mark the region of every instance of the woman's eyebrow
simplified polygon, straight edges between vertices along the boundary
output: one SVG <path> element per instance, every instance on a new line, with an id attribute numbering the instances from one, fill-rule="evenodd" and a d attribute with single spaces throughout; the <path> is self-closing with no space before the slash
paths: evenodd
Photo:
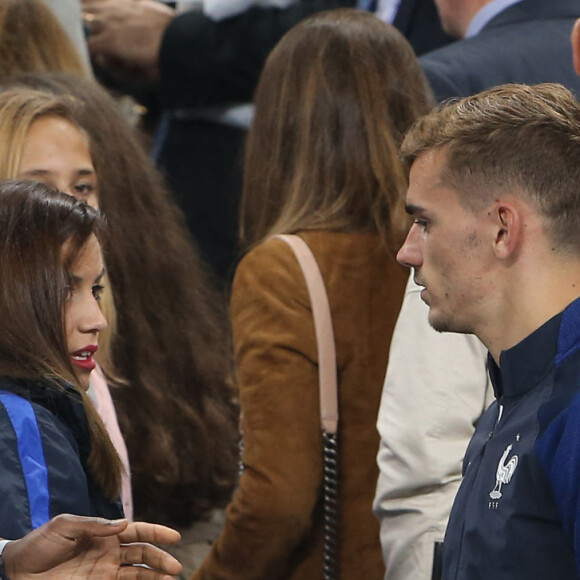
<path id="1" fill-rule="evenodd" d="M 75 284 L 80 284 L 83 280 L 83 278 L 79 276 L 72 274 L 70 277 L 71 281 Z M 98 282 L 102 279 L 106 271 L 104 267 L 101 272 L 95 277 L 94 282 Z"/>

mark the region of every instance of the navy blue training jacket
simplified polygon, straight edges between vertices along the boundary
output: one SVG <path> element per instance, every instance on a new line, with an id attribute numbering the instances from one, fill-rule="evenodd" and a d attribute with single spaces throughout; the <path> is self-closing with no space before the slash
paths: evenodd
<path id="1" fill-rule="evenodd" d="M 52 517 L 61 513 L 104 517 L 116 519 L 123 516 L 121 504 L 107 499 L 88 471 L 87 466 L 90 444 L 87 421 L 79 395 L 70 386 L 61 390 L 41 384 L 0 378 L 0 538 L 17 539 L 48 521 Z"/>
<path id="2" fill-rule="evenodd" d="M 463 480 L 453 507 L 444 544 L 444 580 L 574 580 L 580 577 L 580 298 L 514 347 L 501 353 L 499 367 L 490 359 L 490 372 L 497 399 L 480 420 L 466 454 Z"/>

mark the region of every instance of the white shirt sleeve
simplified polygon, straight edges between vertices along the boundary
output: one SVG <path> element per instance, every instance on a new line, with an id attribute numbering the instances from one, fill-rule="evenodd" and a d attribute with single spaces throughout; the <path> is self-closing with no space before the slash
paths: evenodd
<path id="1" fill-rule="evenodd" d="M 493 393 L 488 379 L 486 349 L 475 336 L 436 332 L 428 324 L 428 308 L 420 298 L 420 287 L 415 285 L 411 277 L 407 286 L 401 311 L 394 331 L 377 424 L 381 439 L 377 460 L 380 471 L 374 507 L 381 526 L 381 541 L 386 568 L 385 580 L 431 580 L 434 542 L 442 542 L 451 506 L 461 479 L 462 459 L 477 421 L 492 399 Z"/>

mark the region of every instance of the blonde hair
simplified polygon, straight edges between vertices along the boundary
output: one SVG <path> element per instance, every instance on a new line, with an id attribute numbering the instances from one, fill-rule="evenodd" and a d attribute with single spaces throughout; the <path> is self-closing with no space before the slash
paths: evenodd
<path id="1" fill-rule="evenodd" d="M 32 89 L 14 87 L 0 93 L 0 180 L 14 179 L 18 176 L 22 152 L 29 129 L 36 120 L 48 116 L 56 116 L 68 121 L 86 136 L 86 132 L 79 126 L 74 117 L 78 104 L 73 97 L 49 95 Z M 94 443 L 89 460 L 89 466 L 108 496 L 113 499 L 117 496 L 120 484 L 120 463 L 103 425 L 84 392 L 79 390 L 83 400 Z M 103 295 L 103 311 L 106 318 L 111 321 L 107 330 L 101 338 L 99 361 L 108 379 L 122 383 L 112 364 L 111 346 L 115 331 L 116 316 L 113 295 L 109 284 L 106 285 Z"/>
<path id="2" fill-rule="evenodd" d="M 86 137 L 90 146 L 90 139 L 86 132 L 76 121 L 77 109 L 81 104 L 74 98 L 66 95 L 58 96 L 32 89 L 16 86 L 0 92 L 0 179 L 15 179 L 18 175 L 25 141 L 32 124 L 39 119 L 49 116 L 54 116 L 68 121 Z M 108 328 L 102 333 L 98 359 L 108 379 L 123 385 L 123 380 L 116 371 L 113 364 L 111 350 L 116 330 L 116 310 L 110 284 L 105 280 L 105 289 L 102 296 L 102 310 L 108 322 Z"/>
<path id="3" fill-rule="evenodd" d="M 22 152 L 27 135 L 32 124 L 39 118 L 53 115 L 67 120 L 82 132 L 85 133 L 74 120 L 72 109 L 76 105 L 73 98 L 50 96 L 38 91 L 14 87 L 0 93 L 0 175 L 3 179 L 16 177 L 20 166 Z"/>
<path id="4" fill-rule="evenodd" d="M 557 83 L 545 83 L 532 86 L 517 84 L 499 86 L 469 97 L 448 102 L 417 121 L 405 138 L 401 151 L 405 164 L 410 167 L 418 156 L 429 150 L 440 148 L 446 151 L 446 165 L 441 177 L 447 184 L 455 189 L 465 207 L 472 209 L 484 208 L 502 190 L 526 198 L 534 204 L 539 214 L 546 218 L 546 230 L 557 247 L 580 252 L 580 104 L 569 90 Z"/>

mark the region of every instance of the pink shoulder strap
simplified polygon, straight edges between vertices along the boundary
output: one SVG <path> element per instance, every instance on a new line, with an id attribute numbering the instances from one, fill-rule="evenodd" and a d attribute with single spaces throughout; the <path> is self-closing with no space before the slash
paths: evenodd
<path id="1" fill-rule="evenodd" d="M 333 434 L 337 432 L 339 414 L 338 407 L 337 369 L 335 343 L 330 308 L 324 283 L 316 260 L 309 247 L 303 239 L 295 235 L 277 235 L 276 237 L 287 243 L 293 251 L 302 270 L 311 301 L 318 351 L 321 422 L 323 430 L 328 433 Z"/>

